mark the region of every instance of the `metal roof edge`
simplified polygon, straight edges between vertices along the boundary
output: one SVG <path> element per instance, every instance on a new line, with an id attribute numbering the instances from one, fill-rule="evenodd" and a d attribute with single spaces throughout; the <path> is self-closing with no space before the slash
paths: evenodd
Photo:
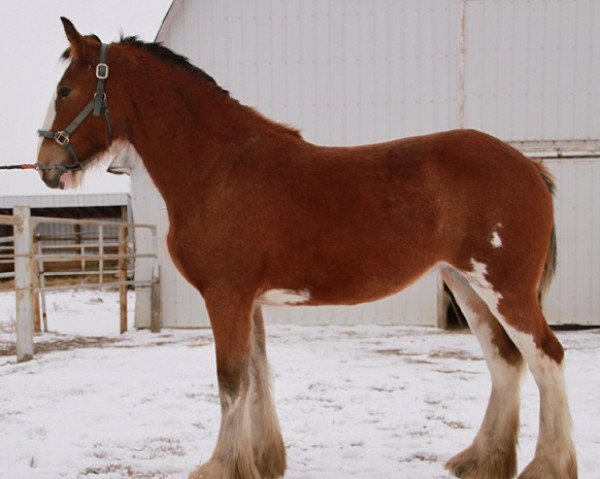
<path id="1" fill-rule="evenodd" d="M 161 33 L 166 25 L 169 18 L 172 12 L 174 12 L 176 8 L 176 4 L 180 4 L 184 0 L 173 0 L 166 13 L 156 34 L 154 40 L 156 42 L 160 41 L 159 38 Z"/>
<path id="2" fill-rule="evenodd" d="M 94 194 L 90 193 L 88 194 L 50 195 L 8 195 L 0 196 L 0 208 L 12 208 L 17 205 L 21 205 L 33 207 L 52 208 L 79 207 L 111 206 L 130 205 L 132 201 L 130 193 L 106 193 Z"/>

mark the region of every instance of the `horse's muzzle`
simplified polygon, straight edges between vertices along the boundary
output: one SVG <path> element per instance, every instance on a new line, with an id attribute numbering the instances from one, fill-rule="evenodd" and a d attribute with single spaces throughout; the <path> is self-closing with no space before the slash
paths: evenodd
<path id="1" fill-rule="evenodd" d="M 41 170 L 40 174 L 43 181 L 49 188 L 56 189 L 63 189 L 65 185 L 61 181 L 61 177 L 64 171 L 61 170 Z"/>
<path id="2" fill-rule="evenodd" d="M 61 176 L 66 172 L 64 167 L 70 163 L 70 157 L 65 153 L 64 149 L 57 144 L 47 140 L 42 143 L 38 152 L 38 163 L 40 176 L 43 181 L 49 188 L 58 189 L 58 188 L 62 189 L 61 180 Z"/>

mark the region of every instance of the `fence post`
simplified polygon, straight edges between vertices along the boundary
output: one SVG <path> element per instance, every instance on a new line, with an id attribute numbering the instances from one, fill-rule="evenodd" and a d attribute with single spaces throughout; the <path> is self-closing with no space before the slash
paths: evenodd
<path id="1" fill-rule="evenodd" d="M 41 320 L 40 311 L 39 275 L 38 271 L 37 262 L 32 259 L 32 285 L 34 292 L 33 296 L 34 300 L 33 310 L 34 316 L 34 333 L 38 333 L 42 332 Z M 35 241 L 34 243 L 33 250 L 36 250 Z"/>
<path id="2" fill-rule="evenodd" d="M 37 247 L 36 252 L 38 256 L 37 267 L 37 272 L 39 276 L 39 280 L 38 282 L 40 291 L 39 294 L 41 306 L 42 317 L 43 331 L 48 333 L 47 309 L 46 305 L 45 290 L 45 278 L 44 263 L 42 255 L 42 244 L 40 239 L 37 243 Z"/>
<path id="3" fill-rule="evenodd" d="M 99 265 L 99 283 L 102 284 L 103 282 L 104 260 L 103 261 L 104 255 L 104 240 L 103 227 L 101 224 L 98 228 L 99 244 L 98 242 Z"/>
<path id="4" fill-rule="evenodd" d="M 16 316 L 17 362 L 28 361 L 33 358 L 34 349 L 33 338 L 34 316 L 33 269 L 32 270 L 33 239 L 30 215 L 30 208 L 26 206 L 14 206 L 14 213 L 20 220 L 14 226 L 15 285 L 16 295 Z"/>
<path id="5" fill-rule="evenodd" d="M 161 322 L 162 312 L 161 308 L 160 273 L 160 268 L 158 264 L 156 264 L 153 269 L 151 288 L 151 324 L 150 328 L 152 333 L 160 333 L 162 327 Z"/>
<path id="6" fill-rule="evenodd" d="M 127 224 L 121 223 L 118 230 L 118 271 L 119 293 L 120 315 L 120 333 L 122 334 L 127 331 L 127 285 L 125 284 L 127 280 L 127 258 L 126 258 L 128 247 L 127 237 L 128 229 Z"/>

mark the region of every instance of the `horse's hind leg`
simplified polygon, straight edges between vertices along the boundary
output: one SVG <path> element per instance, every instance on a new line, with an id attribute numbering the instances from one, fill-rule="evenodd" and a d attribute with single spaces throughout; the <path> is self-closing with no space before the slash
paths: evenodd
<path id="1" fill-rule="evenodd" d="M 510 305 L 502 303 L 500 309 L 502 322 L 507 332 L 522 353 L 538 386 L 540 398 L 539 431 L 535 457 L 519 476 L 519 479 L 577 479 L 577 464 L 575 451 L 571 436 L 571 421 L 564 379 L 563 366 L 564 351 L 560 343 L 547 324 L 534 294 L 532 294 L 528 302 Z"/>
<path id="2" fill-rule="evenodd" d="M 251 358 L 251 372 L 253 376 L 251 396 L 251 413 L 254 454 L 257 467 L 263 479 L 271 479 L 283 477 L 286 467 L 286 460 L 285 449 L 278 420 L 270 391 L 270 379 L 266 353 L 266 341 L 263 316 L 260 306 L 255 306 L 253 314 L 253 340 Z"/>
<path id="3" fill-rule="evenodd" d="M 571 437 L 571 423 L 563 373 L 563 362 L 564 352 L 560 343 L 546 322 L 540 307 L 536 288 L 530 287 L 531 281 L 524 281 L 517 277 L 502 280 L 487 277 L 487 268 L 479 268 L 465 274 L 471 286 L 486 303 L 524 358 L 538 386 L 540 398 L 539 435 L 534 459 L 520 475 L 518 479 L 577 479 L 577 465 L 575 452 Z M 503 286 L 494 285 L 495 281 Z"/>
<path id="4" fill-rule="evenodd" d="M 463 275 L 450 267 L 443 267 L 441 272 L 444 280 L 452 292 L 482 348 L 492 380 L 492 391 L 482 424 L 472 444 L 465 450 L 450 459 L 446 465 L 457 477 L 473 479 L 506 479 L 514 477 L 517 465 L 516 458 L 516 450 L 519 421 L 519 401 L 520 383 L 524 366 L 521 355 L 483 300 L 477 295 Z"/>

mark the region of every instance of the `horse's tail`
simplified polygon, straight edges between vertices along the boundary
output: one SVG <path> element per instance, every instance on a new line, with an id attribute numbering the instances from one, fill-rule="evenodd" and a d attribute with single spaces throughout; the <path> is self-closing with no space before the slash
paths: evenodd
<path id="1" fill-rule="evenodd" d="M 541 303 L 543 297 L 549 288 L 556 271 L 558 257 L 557 248 L 556 227 L 553 220 L 552 230 L 549 242 L 549 247 L 543 272 L 538 291 L 538 296 Z M 555 178 L 548 168 L 540 162 L 534 162 L 543 180 L 551 195 L 554 196 L 556 189 Z"/>

